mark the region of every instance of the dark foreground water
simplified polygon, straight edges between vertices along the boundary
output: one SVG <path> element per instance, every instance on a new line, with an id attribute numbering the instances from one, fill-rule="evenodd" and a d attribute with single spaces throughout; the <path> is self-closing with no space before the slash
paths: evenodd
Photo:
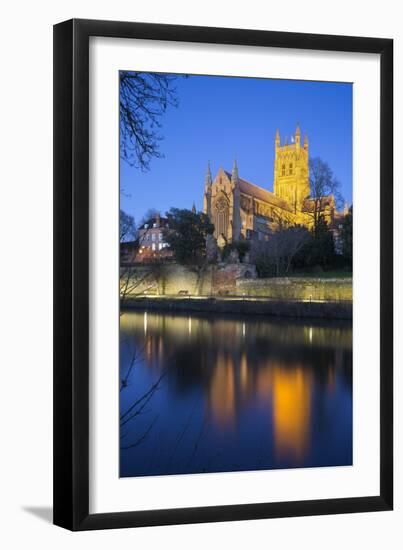
<path id="1" fill-rule="evenodd" d="M 351 323 L 321 323 L 234 316 L 195 314 L 188 316 L 163 313 L 132 312 L 121 315 L 120 378 L 120 476 L 135 476 L 319 466 L 352 465 L 352 336 Z"/>

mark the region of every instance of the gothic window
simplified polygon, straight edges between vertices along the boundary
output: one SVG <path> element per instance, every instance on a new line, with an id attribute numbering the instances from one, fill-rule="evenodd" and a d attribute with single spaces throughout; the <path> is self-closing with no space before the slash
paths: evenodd
<path id="1" fill-rule="evenodd" d="M 292 175 L 293 175 L 293 165 L 291 162 L 289 165 L 289 174 Z"/>
<path id="2" fill-rule="evenodd" d="M 227 200 L 223 197 L 220 197 L 217 201 L 215 207 L 215 214 L 214 218 L 215 232 L 216 238 L 222 234 L 226 238 L 228 234 L 228 223 L 229 219 L 228 204 Z"/>
<path id="3" fill-rule="evenodd" d="M 282 166 L 282 176 L 285 176 L 286 167 L 284 163 Z"/>
<path id="4" fill-rule="evenodd" d="M 227 206 L 227 201 L 222 197 L 217 200 L 216 207 L 217 211 L 221 211 L 220 212 L 225 210 Z"/>

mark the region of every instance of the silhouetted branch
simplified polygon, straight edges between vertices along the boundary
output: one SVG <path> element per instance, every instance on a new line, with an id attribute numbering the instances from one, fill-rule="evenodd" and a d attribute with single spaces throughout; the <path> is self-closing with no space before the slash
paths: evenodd
<path id="1" fill-rule="evenodd" d="M 131 359 L 128 370 L 125 377 L 121 379 L 121 382 L 120 391 L 126 387 L 128 386 L 128 381 L 131 375 L 133 369 L 135 365 L 140 359 L 145 347 L 145 343 L 140 351 L 135 350 L 133 353 L 132 359 Z"/>
<path id="2" fill-rule="evenodd" d="M 126 446 L 121 446 L 121 449 L 124 450 L 130 449 L 135 447 L 142 443 L 147 437 L 151 431 L 157 420 L 159 416 L 158 414 L 154 419 L 153 421 L 141 437 L 131 444 Z"/>
<path id="3" fill-rule="evenodd" d="M 160 158 L 159 143 L 162 139 L 159 130 L 161 126 L 160 119 L 169 106 L 178 106 L 178 101 L 173 83 L 176 78 L 175 75 L 142 72 L 120 71 L 120 150 L 121 158 L 129 164 L 138 167 L 143 170 L 147 170 L 152 157 Z"/>
<path id="4" fill-rule="evenodd" d="M 120 416 L 120 423 L 121 427 L 127 423 L 127 422 L 139 414 L 135 411 L 133 414 L 132 411 L 143 402 L 148 403 L 148 402 L 158 388 L 162 378 L 167 374 L 164 372 L 145 394 L 138 399 L 131 405 L 127 411 Z M 144 410 L 144 405 L 141 405 L 141 410 Z"/>

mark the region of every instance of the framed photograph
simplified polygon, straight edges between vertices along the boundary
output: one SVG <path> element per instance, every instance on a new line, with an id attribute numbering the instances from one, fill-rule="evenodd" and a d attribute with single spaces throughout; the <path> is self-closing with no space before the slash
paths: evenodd
<path id="1" fill-rule="evenodd" d="M 72 19 L 54 26 L 54 524 L 73 530 L 80 530 L 392 510 L 393 503 L 393 256 L 393 40 L 384 39 Z"/>

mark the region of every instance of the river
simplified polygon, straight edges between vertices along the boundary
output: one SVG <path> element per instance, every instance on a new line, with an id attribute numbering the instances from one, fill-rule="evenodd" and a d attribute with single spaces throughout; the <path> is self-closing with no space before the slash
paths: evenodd
<path id="1" fill-rule="evenodd" d="M 276 318 L 214 314 L 198 314 L 186 315 L 140 311 L 122 313 L 120 320 L 120 477 L 307 467 L 352 465 L 352 329 L 350 322 L 337 322 L 280 320 Z"/>

